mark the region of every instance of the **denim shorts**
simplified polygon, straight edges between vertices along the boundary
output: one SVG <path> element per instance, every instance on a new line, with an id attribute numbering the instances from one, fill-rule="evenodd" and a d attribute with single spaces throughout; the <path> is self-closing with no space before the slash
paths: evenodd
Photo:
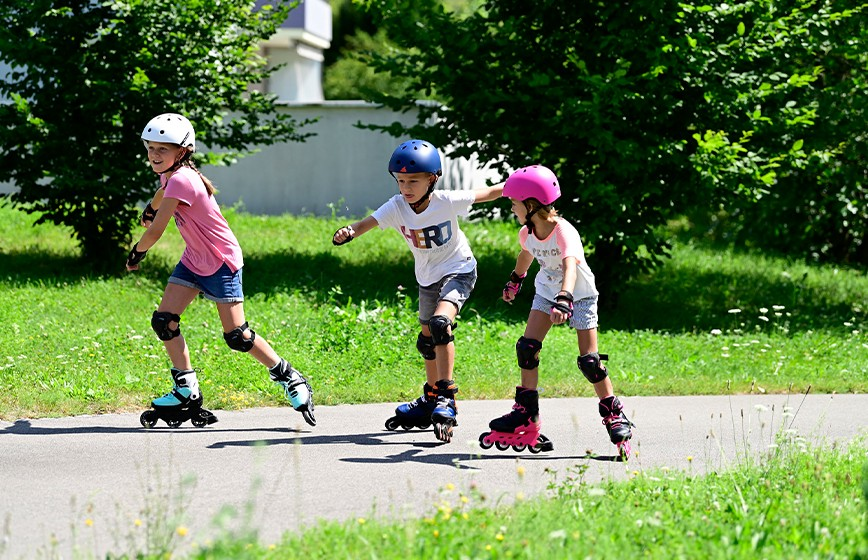
<path id="1" fill-rule="evenodd" d="M 475 268 L 472 272 L 459 274 L 447 275 L 438 282 L 429 286 L 419 286 L 419 323 L 427 324 L 434 313 L 439 302 L 446 301 L 453 303 L 459 312 L 463 305 L 469 298 L 477 280 L 477 272 Z"/>
<path id="2" fill-rule="evenodd" d="M 569 321 L 569 326 L 574 329 L 581 330 L 588 330 L 597 328 L 598 324 L 598 296 L 594 296 L 574 301 L 573 313 Z M 532 310 L 540 311 L 548 315 L 555 303 L 535 294 L 532 305 Z"/>
<path id="3" fill-rule="evenodd" d="M 209 276 L 197 275 L 179 261 L 167 282 L 200 290 L 202 297 L 217 303 L 235 303 L 244 301 L 242 286 L 242 270 L 240 269 L 233 273 L 227 264 L 223 264 L 217 272 Z"/>

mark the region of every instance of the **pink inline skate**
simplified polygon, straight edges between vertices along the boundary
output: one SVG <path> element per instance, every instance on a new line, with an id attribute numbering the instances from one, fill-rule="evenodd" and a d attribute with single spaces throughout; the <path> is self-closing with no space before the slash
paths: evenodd
<path id="1" fill-rule="evenodd" d="M 479 438 L 480 446 L 484 449 L 490 449 L 493 445 L 499 450 L 504 451 L 511 448 L 518 453 L 527 449 L 532 453 L 536 453 L 553 450 L 553 443 L 544 435 L 540 434 L 541 422 L 539 416 L 538 391 L 516 386 L 515 402 L 511 412 L 490 422 L 489 426 L 492 431 L 482 433 Z"/>
<path id="2" fill-rule="evenodd" d="M 630 441 L 632 434 L 631 427 L 635 426 L 626 416 L 623 411 L 623 406 L 619 399 L 615 396 L 610 396 L 600 401 L 599 406 L 599 413 L 603 419 L 602 422 L 606 428 L 612 443 L 616 445 L 622 461 L 627 461 L 632 451 Z"/>

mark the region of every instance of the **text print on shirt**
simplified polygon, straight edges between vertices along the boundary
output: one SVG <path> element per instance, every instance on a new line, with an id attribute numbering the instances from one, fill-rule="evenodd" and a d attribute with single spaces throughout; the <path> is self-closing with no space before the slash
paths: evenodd
<path id="1" fill-rule="evenodd" d="M 412 243 L 414 247 L 422 249 L 430 249 L 435 246 L 442 246 L 450 241 L 453 235 L 451 225 L 451 221 L 446 221 L 438 225 L 430 226 L 419 230 L 409 229 L 402 225 L 401 230 L 402 234 Z"/>

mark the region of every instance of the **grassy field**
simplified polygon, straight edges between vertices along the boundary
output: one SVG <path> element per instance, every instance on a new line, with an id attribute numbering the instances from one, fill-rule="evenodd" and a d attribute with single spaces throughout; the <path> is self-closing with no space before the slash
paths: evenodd
<path id="1" fill-rule="evenodd" d="M 610 354 L 609 366 L 617 393 L 628 395 L 674 395 L 773 392 L 865 392 L 868 387 L 868 277 L 861 271 L 824 267 L 679 243 L 663 269 L 627 284 L 616 309 L 601 314 L 600 350 Z M 5 296 L 0 312 L 0 419 L 139 410 L 170 387 L 168 358 L 150 327 L 150 317 L 183 247 L 174 226 L 143 263 L 141 272 L 96 278 L 78 262 L 69 232 L 51 225 L 32 226 L 33 216 L 3 207 L 0 211 L 0 286 Z M 416 292 L 411 257 L 397 233 L 374 231 L 346 246 L 333 248 L 329 237 L 344 220 L 303 217 L 261 217 L 231 211 L 226 212 L 245 250 L 245 309 L 252 328 L 311 378 L 319 404 L 397 401 L 417 396 L 423 379 L 422 359 L 416 351 Z M 517 245 L 515 223 L 479 222 L 465 227 L 480 263 L 477 289 L 460 316 L 456 337 L 456 378 L 464 399 L 509 398 L 518 375 L 514 353 L 515 340 L 522 334 L 532 290 L 524 290 L 512 307 L 499 300 L 500 288 L 511 270 Z M 225 347 L 215 306 L 199 299 L 183 315 L 182 324 L 209 408 L 224 409 L 282 404 L 280 393 L 257 362 Z M 545 341 L 540 372 L 546 397 L 591 396 L 591 389 L 575 366 L 577 350 L 574 332 L 556 327 Z"/>
<path id="2" fill-rule="evenodd" d="M 794 435 L 782 433 L 773 454 L 700 478 L 684 472 L 635 471 L 628 482 L 586 484 L 581 464 L 569 473 L 553 473 L 548 495 L 501 506 L 487 497 L 445 486 L 429 517 L 399 521 L 360 518 L 347 523 L 323 523 L 269 546 L 257 542 L 256 529 L 192 547 L 191 558 L 537 558 L 868 558 L 866 443 L 860 440 L 847 447 L 813 449 Z M 868 277 L 862 272 L 678 243 L 664 268 L 627 284 L 616 309 L 603 312 L 600 338 L 617 392 L 624 395 L 679 395 L 760 392 L 865 392 L 868 387 Z M 69 232 L 51 225 L 32 227 L 33 216 L 0 207 L 0 285 L 5 296 L 0 312 L 0 417 L 5 419 L 141 410 L 170 387 L 168 358 L 148 323 L 182 247 L 174 227 L 146 259 L 139 273 L 98 277 L 80 265 Z M 300 217 L 259 217 L 229 210 L 227 215 L 245 250 L 245 308 L 252 328 L 311 378 L 319 404 L 397 401 L 416 397 L 423 379 L 422 360 L 416 351 L 416 294 L 410 254 L 396 233 L 375 231 L 345 247 L 333 248 L 330 234 L 347 220 Z M 480 280 L 456 330 L 457 378 L 464 399 L 508 399 L 518 376 L 513 346 L 523 330 L 531 295 L 526 289 L 512 307 L 498 300 L 516 253 L 516 224 L 481 222 L 465 225 L 480 264 Z M 200 299 L 184 314 L 182 325 L 210 409 L 231 409 L 255 406 L 285 406 L 281 393 L 254 359 L 226 348 L 214 305 Z M 546 340 L 541 369 L 544 397 L 592 395 L 590 387 L 577 370 L 575 334 L 557 327 Z M 182 527 L 167 527 L 164 520 L 146 520 L 153 542 L 120 557 L 166 558 L 180 545 L 190 549 Z"/>

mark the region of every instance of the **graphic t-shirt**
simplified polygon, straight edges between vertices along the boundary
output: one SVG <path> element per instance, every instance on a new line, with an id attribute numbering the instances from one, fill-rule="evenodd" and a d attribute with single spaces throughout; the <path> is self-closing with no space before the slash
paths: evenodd
<path id="1" fill-rule="evenodd" d="M 420 286 L 430 286 L 450 274 L 468 273 L 475 269 L 476 262 L 466 238 L 457 221 L 458 216 L 467 216 L 475 199 L 475 193 L 471 189 L 460 191 L 432 191 L 428 208 L 419 214 L 414 212 L 400 194 L 395 195 L 376 210 L 372 215 L 377 221 L 381 229 L 393 228 L 403 235 L 415 258 L 415 275 Z"/>
<path id="2" fill-rule="evenodd" d="M 558 217 L 556 227 L 546 239 L 541 240 L 530 234 L 525 226 L 519 231 L 519 241 L 522 247 L 532 254 L 541 267 L 535 278 L 535 289 L 537 294 L 550 301 L 555 301 L 555 297 L 562 288 L 563 276 L 563 258 L 576 257 L 577 265 L 576 283 L 571 291 L 575 300 L 598 295 L 595 283 L 595 277 L 586 261 L 581 238 L 574 226 L 562 218 Z"/>
<path id="3" fill-rule="evenodd" d="M 234 273 L 243 266 L 242 252 L 238 242 L 221 212 L 215 198 L 209 195 L 199 173 L 188 167 L 179 167 L 166 182 L 164 174 L 159 178 L 164 189 L 164 198 L 172 198 L 180 201 L 174 213 L 174 219 L 186 246 L 180 261 L 193 272 L 202 276 L 213 275 L 225 262 Z"/>

